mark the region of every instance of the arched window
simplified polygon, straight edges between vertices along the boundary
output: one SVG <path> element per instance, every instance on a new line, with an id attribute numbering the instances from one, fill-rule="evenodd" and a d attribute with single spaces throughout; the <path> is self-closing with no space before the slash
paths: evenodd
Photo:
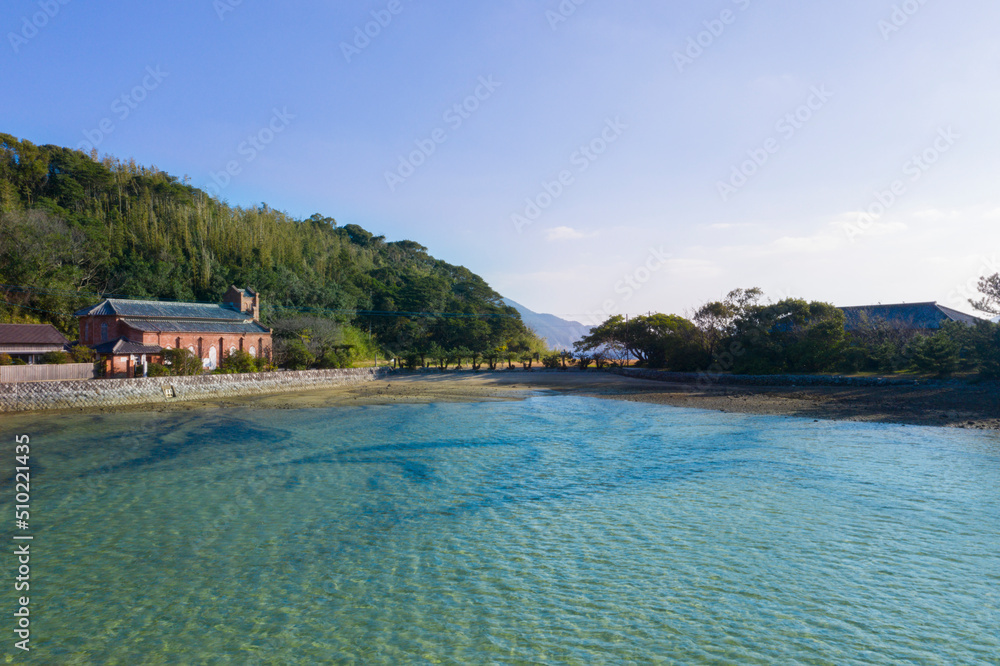
<path id="1" fill-rule="evenodd" d="M 208 362 L 207 366 L 209 370 L 213 370 L 217 368 L 217 353 L 214 345 L 209 348 L 208 357 Z"/>
<path id="2" fill-rule="evenodd" d="M 255 357 L 256 356 L 256 352 L 255 347 L 251 346 L 249 349 L 249 353 L 250 355 Z"/>
<path id="3" fill-rule="evenodd" d="M 101 335 L 101 341 L 104 342 L 108 340 L 108 325 L 106 322 L 102 322 L 100 327 Z"/>

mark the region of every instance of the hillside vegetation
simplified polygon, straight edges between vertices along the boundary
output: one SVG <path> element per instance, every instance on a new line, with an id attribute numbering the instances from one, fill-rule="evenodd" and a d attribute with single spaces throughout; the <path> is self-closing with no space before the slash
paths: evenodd
<path id="1" fill-rule="evenodd" d="M 317 214 L 301 221 L 264 205 L 246 208 L 228 205 L 156 168 L 50 145 L 40 146 L 0 133 L 0 322 L 51 322 L 72 339 L 77 336 L 73 311 L 104 296 L 218 302 L 230 284 L 253 287 L 263 296 L 262 320 L 290 337 L 311 338 L 294 329 L 295 322 L 335 321 L 343 327 L 341 335 L 323 338 L 355 339 L 371 332 L 374 345 L 393 354 L 460 348 L 483 352 L 495 349 L 541 350 L 541 343 L 484 280 L 467 269 L 431 257 L 424 246 L 409 240 L 390 242 L 354 224 L 339 226 L 334 219 Z"/>

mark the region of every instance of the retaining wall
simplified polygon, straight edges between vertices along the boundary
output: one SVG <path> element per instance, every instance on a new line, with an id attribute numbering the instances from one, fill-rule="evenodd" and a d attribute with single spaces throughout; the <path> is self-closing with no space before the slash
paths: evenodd
<path id="1" fill-rule="evenodd" d="M 380 379 L 392 373 L 391 368 L 374 368 L 242 374 L 77 381 L 64 381 L 0 384 L 0 413 L 40 410 L 134 405 L 246 396 L 286 392 L 317 387 L 346 385 Z"/>
<path id="2" fill-rule="evenodd" d="M 633 368 L 606 368 L 604 371 L 625 376 L 660 381 L 695 385 L 699 388 L 708 388 L 714 385 L 796 386 L 841 386 L 860 387 L 941 384 L 937 381 L 900 378 L 862 377 L 852 377 L 833 375 L 729 375 L 725 374 L 673 372 Z"/>

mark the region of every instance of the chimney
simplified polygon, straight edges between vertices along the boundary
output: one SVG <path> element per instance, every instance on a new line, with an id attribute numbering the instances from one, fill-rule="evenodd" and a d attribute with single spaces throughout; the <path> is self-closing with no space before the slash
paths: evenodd
<path id="1" fill-rule="evenodd" d="M 243 313 L 251 316 L 255 321 L 259 321 L 259 312 L 260 302 L 259 295 L 251 289 L 241 289 L 232 284 L 224 297 L 223 302 L 230 305 L 235 309 Z"/>

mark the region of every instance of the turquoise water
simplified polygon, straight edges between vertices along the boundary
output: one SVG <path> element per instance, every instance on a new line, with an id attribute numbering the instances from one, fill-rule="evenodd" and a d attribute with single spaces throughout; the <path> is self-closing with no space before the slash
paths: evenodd
<path id="1" fill-rule="evenodd" d="M 997 664 L 1000 651 L 1000 436 L 991 433 L 738 415 L 573 397 L 537 397 L 521 402 L 316 409 L 8 418 L 0 422 L 8 462 L 17 432 L 32 435 L 32 653 L 15 661 L 46 664 L 607 663 Z M 11 479 L 5 475 L 0 515 L 11 516 Z M 9 628 L 0 655 L 14 654 Z M 2 570 L 12 580 L 13 560 L 7 555 Z M 5 581 L 8 609 L 15 597 Z"/>

